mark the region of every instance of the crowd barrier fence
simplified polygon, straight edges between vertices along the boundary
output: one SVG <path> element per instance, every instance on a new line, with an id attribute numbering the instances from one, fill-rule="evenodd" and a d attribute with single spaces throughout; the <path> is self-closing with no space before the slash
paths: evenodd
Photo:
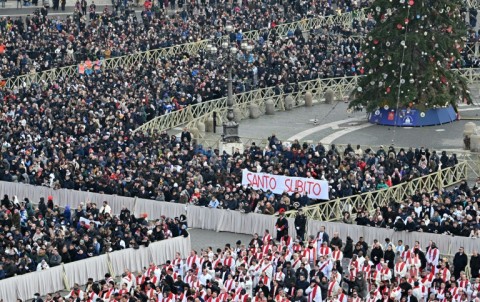
<path id="1" fill-rule="evenodd" d="M 62 207 L 69 206 L 73 209 L 90 200 L 98 204 L 108 201 L 114 214 L 119 214 L 123 207 L 127 207 L 136 215 L 147 214 L 150 219 L 155 219 L 161 216 L 177 217 L 185 213 L 189 227 L 217 231 L 251 234 L 256 233 L 262 234 L 266 229 L 275 230 L 276 217 L 252 213 L 246 214 L 236 211 L 213 209 L 202 207 L 111 195 L 62 189 L 54 190 L 50 188 L 7 182 L 0 182 L 0 192 L 21 199 L 28 198 L 35 204 L 42 197 L 46 199 L 50 196 Z M 52 268 L 46 271 L 10 278 L 0 283 L 0 297 L 10 298 L 16 295 L 21 298 L 31 297 L 35 292 L 52 292 L 67 288 L 75 283 L 84 284 L 89 277 L 100 280 L 107 270 L 113 275 L 120 275 L 126 267 L 135 272 L 153 260 L 159 263 L 174 256 L 175 251 L 180 251 L 185 257 L 190 249 L 190 241 L 177 238 L 171 240 L 152 243 L 148 248 L 128 249 Z M 392 230 L 371 228 L 337 223 L 326 223 L 326 221 L 341 220 L 344 209 L 355 209 L 359 207 L 365 207 L 370 211 L 387 203 L 391 199 L 403 199 L 417 190 L 424 189 L 430 192 L 436 187 L 450 186 L 466 178 L 466 165 L 464 161 L 455 167 L 445 168 L 436 173 L 384 190 L 329 201 L 303 208 L 309 220 L 309 232 L 314 235 L 320 224 L 325 224 L 327 228 L 338 230 L 342 234 L 356 238 L 363 234 L 367 241 L 384 237 L 406 238 L 406 242 L 410 240 L 419 240 L 422 244 L 437 235 L 440 248 L 449 255 L 453 241 L 450 236 L 432 234 L 397 232 Z M 456 244 L 462 244 L 467 250 L 471 250 L 479 241 L 455 236 Z M 297 211 L 286 211 L 287 216 L 290 221 L 289 229 L 290 235 L 296 235 L 293 222 Z M 27 277 L 30 282 L 25 282 Z"/>
<path id="2" fill-rule="evenodd" d="M 141 271 L 151 263 L 162 264 L 169 260 L 174 259 L 177 252 L 181 254 L 183 258 L 187 257 L 191 249 L 191 241 L 190 237 L 177 237 L 170 239 L 152 243 L 147 247 L 142 246 L 138 249 L 126 249 L 121 251 L 117 251 L 75 262 L 64 264 L 41 271 L 13 277 L 0 281 L 0 299 L 6 302 L 15 301 L 18 299 L 25 301 L 33 298 L 34 293 L 46 294 L 66 289 L 68 290 L 76 283 L 82 285 L 86 284 L 89 278 L 96 280 L 100 280 L 105 278 L 105 274 L 109 273 L 113 276 L 120 276 L 127 268 L 133 272 L 137 272 Z"/>
<path id="3" fill-rule="evenodd" d="M 311 93 L 314 101 L 319 102 L 323 101 L 325 92 L 330 88 L 333 92 L 336 100 L 343 100 L 348 99 L 352 91 L 357 87 L 357 83 L 360 76 L 317 79 L 297 83 L 299 88 L 291 92 L 286 89 L 286 85 L 279 85 L 279 94 L 275 87 L 263 88 L 233 95 L 234 101 L 234 109 L 240 113 L 240 116 L 235 116 L 240 120 L 250 117 L 250 106 L 255 104 L 262 115 L 265 111 L 265 102 L 272 99 L 276 111 L 282 111 L 305 105 L 305 96 L 307 92 Z M 197 127 L 198 123 L 204 123 L 215 115 L 218 118 L 217 123 L 221 123 L 225 118 L 227 110 L 227 98 L 223 97 L 217 99 L 188 106 L 182 109 L 158 116 L 135 129 L 135 132 L 139 131 L 152 134 L 154 130 L 161 131 L 172 129 L 184 125 L 191 128 Z M 464 77 L 468 84 L 476 84 L 480 82 L 480 68 L 465 68 L 454 70 Z M 290 96 L 293 100 L 293 104 L 286 105 L 285 99 Z"/>
<path id="4" fill-rule="evenodd" d="M 418 190 L 423 190 L 430 193 L 435 189 L 449 187 L 467 179 L 467 162 L 461 162 L 455 166 L 442 169 L 437 172 L 402 183 L 384 190 L 379 190 L 358 195 L 335 199 L 304 207 L 307 217 L 311 219 L 325 221 L 340 221 L 343 217 L 343 212 L 364 208 L 371 212 L 378 207 L 389 203 L 391 199 L 403 200 Z M 127 208 L 138 216 L 145 213 L 152 219 L 158 218 L 162 215 L 169 217 L 178 217 L 185 212 L 185 205 L 162 202 L 152 200 L 72 190 L 65 189 L 55 190 L 50 188 L 9 182 L 0 182 L 0 191 L 10 196 L 16 196 L 20 201 L 27 197 L 32 203 L 37 203 L 42 198 L 46 199 L 51 195 L 55 203 L 64 208 L 68 205 L 73 210 L 89 201 L 93 202 L 101 206 L 105 200 L 111 207 L 113 213 L 119 214 L 123 207 Z M 286 211 L 287 216 L 295 215 L 296 211 Z"/>

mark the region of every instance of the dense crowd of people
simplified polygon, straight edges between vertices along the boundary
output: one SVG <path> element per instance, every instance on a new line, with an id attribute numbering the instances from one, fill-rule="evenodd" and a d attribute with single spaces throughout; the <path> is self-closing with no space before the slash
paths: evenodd
<path id="1" fill-rule="evenodd" d="M 2 79 L 79 63 L 88 59 L 94 60 L 121 56 L 138 52 L 162 48 L 213 38 L 218 38 L 231 34 L 225 31 L 226 24 L 231 24 L 235 30 L 232 34 L 235 40 L 242 40 L 242 32 L 253 30 L 270 29 L 280 24 L 298 21 L 306 17 L 326 16 L 359 8 L 366 5 L 368 1 L 361 1 L 357 4 L 346 5 L 343 1 L 333 1 L 333 7 L 326 2 L 317 0 L 303 6 L 297 1 L 286 1 L 281 5 L 271 5 L 266 1 L 248 1 L 230 4 L 217 1 L 184 6 L 172 14 L 166 13 L 165 8 L 159 5 L 163 1 L 146 1 L 141 22 L 137 18 L 135 13 L 129 10 L 119 11 L 118 7 L 124 5 L 124 1 L 115 1 L 114 9 L 98 12 L 94 1 L 78 0 L 75 7 L 75 13 L 64 20 L 49 16 L 46 9 L 38 10 L 33 16 L 27 16 L 25 20 L 3 17 L 0 21 L 0 31 L 3 37 L 0 46 L 1 64 L 0 72 Z"/>
<path id="2" fill-rule="evenodd" d="M 215 301 L 273 301 L 278 302 L 297 301 L 301 302 L 314 301 L 342 302 L 349 301 L 387 302 L 402 301 L 410 302 L 445 301 L 453 302 L 480 301 L 480 257 L 475 250 L 469 259 L 461 246 L 451 261 L 441 257 L 442 253 L 433 241 L 422 247 L 418 241 L 406 243 L 387 238 L 368 243 L 361 236 L 356 243 L 348 236 L 341 238 L 339 233 L 328 234 L 322 226 L 316 236 L 311 236 L 305 244 L 300 237 L 294 238 L 286 235 L 275 241 L 267 230 L 262 238 L 255 234 L 248 243 L 226 244 L 224 248 L 215 249 L 208 247 L 199 252 L 193 250 L 184 260 L 178 252 L 176 257 L 162 265 L 151 263 L 145 271 L 135 273 L 127 269 L 117 282 L 107 274 L 105 280 L 98 281 L 90 280 L 84 287 L 76 284 L 65 298 L 75 301 Z M 45 301 L 63 301 L 60 293 L 49 293 Z M 470 269 L 471 279 L 467 278 L 466 269 Z"/>
<path id="3" fill-rule="evenodd" d="M 382 208 L 378 208 L 375 213 L 369 213 L 363 209 L 356 210 L 357 215 L 354 222 L 349 213 L 346 212 L 343 222 L 347 223 L 351 223 L 355 222 L 359 225 L 388 228 L 397 231 L 415 232 L 415 231 L 456 236 L 461 236 L 475 238 L 480 238 L 480 214 L 478 200 L 480 192 L 480 179 L 477 179 L 476 183 L 471 189 L 465 180 L 457 187 L 452 190 L 437 190 L 430 194 L 426 192 L 418 191 L 405 201 L 393 200 L 386 206 Z"/>
<path id="4" fill-rule="evenodd" d="M 155 64 L 139 64 L 133 67 L 120 66 L 114 70 L 101 70 L 92 74 L 42 82 L 33 85 L 0 90 L 0 97 L 5 101 L 1 110 L 2 156 L 0 179 L 61 188 L 83 190 L 156 199 L 179 200 L 182 192 L 188 193 L 188 200 L 194 194 L 193 185 L 198 182 L 196 174 L 216 184 L 229 177 L 229 187 L 239 178 L 229 172 L 234 161 L 210 150 L 199 150 L 190 140 L 184 141 L 159 132 L 149 135 L 131 130 L 159 115 L 183 108 L 188 105 L 220 97 L 226 93 L 224 82 L 228 71 L 211 63 L 207 53 L 201 52 L 195 55 L 181 54 L 169 59 L 161 59 Z M 239 47 L 238 58 L 234 65 L 234 92 L 241 92 L 260 87 L 274 86 L 277 92 L 296 90 L 298 82 L 315 78 L 334 77 L 357 74 L 359 41 L 349 35 L 365 34 L 373 24 L 369 21 L 355 23 L 351 31 L 338 25 L 310 30 L 308 39 L 299 29 L 284 37 L 273 34 L 249 42 L 253 48 L 253 55 L 247 55 L 241 47 L 242 36 L 240 30 L 246 26 L 245 16 L 280 23 L 294 20 L 303 16 L 294 2 L 285 2 L 287 7 L 283 9 L 263 3 L 250 12 L 252 3 L 248 2 L 239 11 L 213 5 L 211 9 L 221 11 L 201 20 L 218 23 L 212 30 L 207 26 L 194 26 L 193 18 L 182 21 L 177 14 L 172 17 L 162 15 L 140 25 L 128 18 L 104 18 L 85 27 L 85 38 L 65 34 L 72 30 L 81 31 L 74 20 L 53 20 L 39 16 L 32 17 L 30 27 L 36 30 L 17 33 L 13 20 L 5 19 L 3 29 L 14 42 L 0 48 L 3 62 L 13 62 L 9 56 L 29 40 L 28 47 L 45 47 L 56 43 L 43 43 L 33 34 L 47 35 L 49 40 L 58 41 L 59 53 L 76 43 L 95 48 L 94 52 L 103 53 L 102 47 L 111 47 L 116 51 L 136 52 L 139 43 L 153 49 L 169 39 L 168 35 L 182 35 L 182 30 L 196 39 L 206 34 L 202 30 L 223 31 L 227 21 L 235 25 L 235 30 L 230 37 L 231 45 Z M 306 175 L 307 164 L 313 166 L 318 177 L 324 169 L 326 179 L 332 179 L 332 197 L 349 195 L 388 185 L 388 178 L 376 177 L 353 179 L 347 174 L 352 186 L 338 185 L 342 175 L 335 171 L 344 166 L 339 157 L 320 148 L 297 148 L 287 151 L 285 159 L 279 150 L 267 150 L 268 154 L 277 154 L 269 168 L 288 168 L 293 163 L 297 175 Z M 396 163 L 399 173 L 414 177 L 431 170 L 429 166 L 418 169 L 415 162 Z M 321 14 L 334 7 L 326 1 L 317 1 L 306 11 Z M 265 160 L 258 149 L 249 155 L 244 153 L 239 167 L 244 168 L 247 159 L 252 166 L 257 159 Z M 351 3 L 346 1 L 339 7 L 345 10 L 364 5 L 366 1 Z M 385 175 L 381 168 L 387 160 L 374 156 L 380 165 L 374 174 Z M 41 56 L 53 56 L 48 49 L 35 50 Z M 18 60 L 24 66 L 29 66 L 27 58 Z M 50 27 L 53 21 L 56 25 L 54 30 L 42 30 Z M 108 37 L 114 42 L 96 40 Z M 303 154 L 300 161 L 295 160 L 299 152 Z M 184 167 L 175 173 L 173 166 Z M 147 26 L 147 30 L 137 30 L 139 26 Z M 349 157 L 346 162 L 352 161 L 356 164 L 356 159 Z M 207 157 L 199 156 L 198 151 L 204 152 Z M 179 43 L 174 37 L 170 44 Z M 61 55 L 59 61 L 67 61 Z M 208 189 L 208 181 L 202 186 Z M 189 161 L 190 167 L 182 166 Z M 209 5 L 198 8 L 205 10 Z"/>
<path id="5" fill-rule="evenodd" d="M 135 217 L 125 206 L 119 215 L 114 215 L 110 206 L 106 201 L 101 205 L 88 201 L 79 205 L 77 209 L 72 209 L 68 206 L 63 210 L 55 203 L 52 196 L 48 197 L 46 202 L 42 197 L 36 205 L 27 199 L 20 201 L 15 195 L 12 199 L 6 195 L 1 201 L 0 218 L 0 279 L 7 278 L 32 272 L 44 270 L 65 263 L 73 262 L 111 252 L 129 248 L 137 249 L 141 246 L 147 246 L 152 242 L 179 236 L 188 236 L 185 216 L 172 218 L 164 217 L 148 221 L 148 216 Z"/>

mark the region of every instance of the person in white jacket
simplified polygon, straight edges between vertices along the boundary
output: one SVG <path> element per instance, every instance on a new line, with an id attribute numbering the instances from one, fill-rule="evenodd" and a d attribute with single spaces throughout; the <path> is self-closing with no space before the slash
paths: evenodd
<path id="1" fill-rule="evenodd" d="M 321 302 L 322 300 L 321 289 L 316 282 L 312 281 L 310 284 L 310 285 L 305 291 L 305 292 L 308 296 L 308 302 Z"/>
<path id="2" fill-rule="evenodd" d="M 106 201 L 104 201 L 102 206 L 99 211 L 100 214 L 111 214 L 112 209 L 111 208 L 108 204 L 108 202 Z"/>
<path id="3" fill-rule="evenodd" d="M 252 298 L 253 296 L 253 283 L 251 278 L 249 277 L 251 276 L 247 276 L 245 277 L 244 288 L 248 297 Z"/>

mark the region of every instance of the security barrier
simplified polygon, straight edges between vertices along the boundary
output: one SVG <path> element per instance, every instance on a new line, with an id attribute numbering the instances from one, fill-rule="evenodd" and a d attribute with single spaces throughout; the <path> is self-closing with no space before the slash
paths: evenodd
<path id="1" fill-rule="evenodd" d="M 25 301 L 32 298 L 36 292 L 43 294 L 55 292 L 65 289 L 69 290 L 76 283 L 82 285 L 86 284 L 89 278 L 96 280 L 104 279 L 104 274 L 109 273 L 113 276 L 120 276 L 127 268 L 134 272 L 141 272 L 143 267 L 147 266 L 152 262 L 159 264 L 163 264 L 168 260 L 174 259 L 177 252 L 181 254 L 183 258 L 186 258 L 191 250 L 191 244 L 190 237 L 178 237 L 170 239 L 152 243 L 147 247 L 142 246 L 138 249 L 126 249 L 83 260 L 61 265 L 41 271 L 13 277 L 0 281 L 0 300 L 6 301 L 17 301 L 17 297 Z"/>
<path id="2" fill-rule="evenodd" d="M 251 234 L 262 233 L 265 229 L 274 230 L 276 218 L 268 215 L 246 214 L 236 211 L 221 210 L 164 202 L 69 190 L 58 190 L 15 183 L 0 182 L 0 191 L 10 196 L 15 195 L 21 199 L 28 196 L 34 203 L 41 197 L 52 195 L 54 200 L 63 206 L 70 205 L 73 209 L 81 202 L 88 200 L 99 203 L 106 199 L 111 205 L 113 214 L 119 214 L 124 204 L 136 215 L 147 213 L 154 218 L 164 215 L 172 217 L 186 214 L 189 227 L 209 230 Z M 88 278 L 101 279 L 107 271 L 116 277 L 126 268 L 139 272 L 147 262 L 163 263 L 167 259 L 172 259 L 177 251 L 185 258 L 191 249 L 190 238 L 175 238 L 150 244 L 148 248 L 130 249 L 114 252 L 42 271 L 0 281 L 0 297 L 7 301 L 14 301 L 17 297 L 23 299 L 29 298 L 36 292 L 44 293 L 57 291 L 65 288 L 69 289 L 74 283 L 85 284 Z M 387 189 L 329 201 L 303 208 L 308 218 L 308 233 L 314 235 L 320 225 L 325 224 L 330 232 L 339 231 L 354 238 L 364 236 L 367 241 L 387 237 L 403 238 L 407 242 L 418 239 L 422 244 L 439 235 L 437 242 L 442 250 L 450 252 L 453 239 L 449 236 L 432 234 L 397 232 L 392 230 L 371 228 L 339 223 L 324 223 L 341 220 L 343 211 L 364 208 L 370 211 L 387 204 L 391 199 L 400 200 L 407 198 L 419 189 L 431 192 L 436 188 L 451 186 L 466 178 L 466 164 L 462 162 L 454 167 L 446 168 L 436 173 L 413 180 Z M 461 240 L 467 251 L 472 251 L 478 244 L 477 240 L 455 237 L 455 244 Z M 286 216 L 290 219 L 289 229 L 290 235 L 295 235 L 293 220 L 297 213 L 296 211 L 287 211 Z"/>
<path id="3" fill-rule="evenodd" d="M 466 172 L 467 168 L 466 163 L 463 162 L 453 167 L 445 168 L 435 173 L 420 177 L 408 182 L 402 183 L 384 190 L 379 190 L 332 200 L 304 207 L 304 211 L 307 217 L 314 220 L 325 221 L 340 221 L 343 217 L 343 212 L 347 211 L 355 215 L 357 210 L 364 209 L 372 213 L 376 208 L 388 205 L 391 200 L 405 200 L 418 191 L 424 191 L 430 193 L 437 189 L 451 186 L 459 183 L 467 178 Z M 286 211 L 286 217 L 295 217 L 296 211 Z"/>
<path id="4" fill-rule="evenodd" d="M 319 101 L 323 99 L 324 94 L 327 89 L 332 89 L 336 98 L 341 100 L 349 96 L 352 91 L 357 86 L 358 76 L 349 77 L 318 79 L 298 83 L 298 90 L 291 93 L 287 93 L 284 85 L 279 87 L 280 93 L 276 92 L 274 87 L 264 88 L 234 95 L 235 107 L 240 110 L 241 114 L 240 118 L 245 118 L 249 116 L 249 111 L 248 109 L 250 105 L 257 105 L 262 114 L 265 110 L 265 101 L 269 99 L 273 100 L 276 110 L 285 110 L 285 98 L 290 95 L 294 101 L 293 107 L 298 107 L 304 105 L 304 95 L 308 92 L 312 93 L 313 99 Z M 226 96 L 218 99 L 189 106 L 177 111 L 175 111 L 157 117 L 137 128 L 135 132 L 139 131 L 147 133 L 151 133 L 155 130 L 160 131 L 167 130 L 184 125 L 191 127 L 196 127 L 197 123 L 205 121 L 213 117 L 215 113 L 220 122 L 225 119 L 227 108 Z M 466 68 L 455 70 L 463 75 L 469 84 L 480 83 L 480 68 Z"/>

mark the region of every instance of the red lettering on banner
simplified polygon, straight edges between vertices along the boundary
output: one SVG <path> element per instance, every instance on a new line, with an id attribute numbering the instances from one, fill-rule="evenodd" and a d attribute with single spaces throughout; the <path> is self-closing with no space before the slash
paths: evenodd
<path id="1" fill-rule="evenodd" d="M 286 190 L 284 191 L 289 192 L 293 192 L 292 183 L 292 179 L 288 178 L 285 178 L 285 184 Z"/>
<path id="2" fill-rule="evenodd" d="M 320 196 L 322 191 L 321 186 L 320 184 L 316 183 L 315 182 L 313 189 L 313 191 L 314 195 L 319 196 Z"/>
<path id="3" fill-rule="evenodd" d="M 325 183 L 319 180 L 308 178 L 301 178 L 289 177 L 245 171 L 242 181 L 244 181 L 251 187 L 265 191 L 269 190 L 276 194 L 281 194 L 282 192 L 286 192 L 290 195 L 296 191 L 301 194 L 307 194 L 311 198 L 320 198 L 323 192 L 323 187 Z"/>
<path id="4" fill-rule="evenodd" d="M 298 179 L 295 180 L 295 185 L 292 189 L 291 185 L 290 187 L 291 179 L 287 179 L 286 178 L 285 183 L 286 188 L 287 186 L 288 192 L 292 192 L 296 189 L 298 189 L 298 192 L 302 194 L 306 192 L 309 195 L 313 195 L 318 196 L 322 193 L 321 185 L 315 181 Z"/>
<path id="5" fill-rule="evenodd" d="M 301 179 L 297 179 L 295 182 L 295 188 L 299 190 L 297 191 L 301 194 L 305 191 L 304 188 L 303 181 Z"/>
<path id="6" fill-rule="evenodd" d="M 256 176 L 251 173 L 247 173 L 247 179 L 250 185 L 254 185 L 253 184 L 252 176 L 253 178 Z"/>
<path id="7" fill-rule="evenodd" d="M 271 178 L 270 179 L 269 184 L 271 191 L 274 191 L 276 189 L 277 183 L 275 178 L 273 177 Z"/>
<path id="8" fill-rule="evenodd" d="M 267 190 L 269 190 L 268 189 L 272 191 L 276 189 L 277 183 L 277 182 L 275 178 L 268 175 L 258 175 L 251 173 L 247 173 L 247 179 L 249 183 L 249 185 Z"/>

